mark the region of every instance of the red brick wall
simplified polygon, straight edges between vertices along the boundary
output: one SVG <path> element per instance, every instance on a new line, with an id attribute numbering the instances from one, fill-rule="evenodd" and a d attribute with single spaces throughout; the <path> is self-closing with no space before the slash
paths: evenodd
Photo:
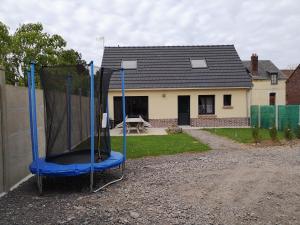
<path id="1" fill-rule="evenodd" d="M 300 104 L 300 64 L 289 78 L 286 83 L 286 94 L 287 104 Z"/>
<path id="2" fill-rule="evenodd" d="M 224 118 L 208 117 L 205 117 L 201 118 L 191 118 L 191 126 L 196 127 L 230 127 L 245 126 L 249 126 L 249 118 Z M 177 125 L 177 119 L 150 119 L 149 122 L 152 126 L 153 127 L 166 127 L 174 125 Z"/>
<path id="3" fill-rule="evenodd" d="M 200 127 L 230 127 L 245 126 L 249 126 L 249 118 L 222 118 L 208 117 L 204 117 L 202 118 L 197 118 L 191 119 L 191 126 Z"/>
<path id="4" fill-rule="evenodd" d="M 176 126 L 177 124 L 177 119 L 149 119 L 149 123 L 150 123 L 152 127 L 161 127 Z"/>

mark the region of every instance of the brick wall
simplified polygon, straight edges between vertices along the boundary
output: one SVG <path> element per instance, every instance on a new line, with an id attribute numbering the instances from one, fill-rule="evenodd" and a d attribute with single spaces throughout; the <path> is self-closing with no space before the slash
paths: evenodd
<path id="1" fill-rule="evenodd" d="M 191 126 L 196 127 L 232 127 L 245 126 L 249 126 L 249 118 L 226 118 L 206 117 L 202 117 L 198 118 L 191 118 Z M 174 125 L 177 125 L 177 119 L 150 119 L 149 122 L 152 126 L 153 127 L 166 127 Z"/>
<path id="2" fill-rule="evenodd" d="M 161 127 L 176 126 L 177 124 L 177 119 L 150 119 L 149 122 L 150 123 L 152 127 Z"/>
<path id="3" fill-rule="evenodd" d="M 300 104 L 300 64 L 289 78 L 286 83 L 286 96 L 287 104 Z"/>
<path id="4" fill-rule="evenodd" d="M 207 117 L 201 117 L 199 118 L 192 118 L 191 121 L 191 126 L 200 127 L 234 127 L 245 126 L 249 126 L 249 118 L 225 118 Z"/>

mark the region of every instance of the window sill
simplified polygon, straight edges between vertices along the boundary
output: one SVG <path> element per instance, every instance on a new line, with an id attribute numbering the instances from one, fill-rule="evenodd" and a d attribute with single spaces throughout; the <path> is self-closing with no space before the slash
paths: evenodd
<path id="1" fill-rule="evenodd" d="M 233 109 L 233 106 L 223 106 L 223 109 Z"/>

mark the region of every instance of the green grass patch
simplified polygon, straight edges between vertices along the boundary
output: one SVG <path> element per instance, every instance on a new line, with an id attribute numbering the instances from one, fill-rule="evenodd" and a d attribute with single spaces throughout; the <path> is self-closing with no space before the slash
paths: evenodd
<path id="1" fill-rule="evenodd" d="M 184 133 L 179 134 L 164 135 L 146 136 L 127 136 L 127 158 L 137 158 L 149 156 L 169 155 L 174 154 L 186 152 L 200 152 L 205 151 L 210 149 L 208 145 L 201 143 L 195 139 Z M 122 137 L 117 137 L 113 136 L 115 137 L 111 137 L 112 143 L 112 149 L 116 151 L 122 151 Z"/>
<path id="2" fill-rule="evenodd" d="M 254 140 L 252 136 L 252 128 L 211 128 L 209 129 L 202 129 L 208 131 L 210 131 L 209 132 L 217 135 L 226 137 L 234 140 L 241 143 L 254 143 Z M 270 134 L 268 129 L 259 129 L 259 135 L 262 141 L 265 140 L 271 140 Z M 280 140 L 284 138 L 284 133 L 279 131 L 278 132 L 278 139 Z"/>

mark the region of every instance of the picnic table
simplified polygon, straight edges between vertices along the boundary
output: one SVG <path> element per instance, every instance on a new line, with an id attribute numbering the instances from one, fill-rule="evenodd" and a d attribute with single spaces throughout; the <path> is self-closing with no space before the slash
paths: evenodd
<path id="1" fill-rule="evenodd" d="M 127 130 L 126 128 L 127 133 L 129 133 L 134 130 L 139 134 L 141 133 L 139 132 L 145 132 L 148 130 L 145 128 L 151 127 L 150 123 L 149 123 L 142 118 L 143 117 L 139 115 L 138 117 L 130 117 L 126 116 L 126 121 L 125 119 Z M 123 127 L 123 121 L 116 126 L 116 128 L 120 128 Z"/>
<path id="2" fill-rule="evenodd" d="M 136 130 L 137 132 L 138 133 L 143 132 L 145 129 L 144 124 L 144 120 L 140 117 L 136 117 L 138 118 L 126 118 L 127 133 L 129 133 L 133 130 Z"/>

